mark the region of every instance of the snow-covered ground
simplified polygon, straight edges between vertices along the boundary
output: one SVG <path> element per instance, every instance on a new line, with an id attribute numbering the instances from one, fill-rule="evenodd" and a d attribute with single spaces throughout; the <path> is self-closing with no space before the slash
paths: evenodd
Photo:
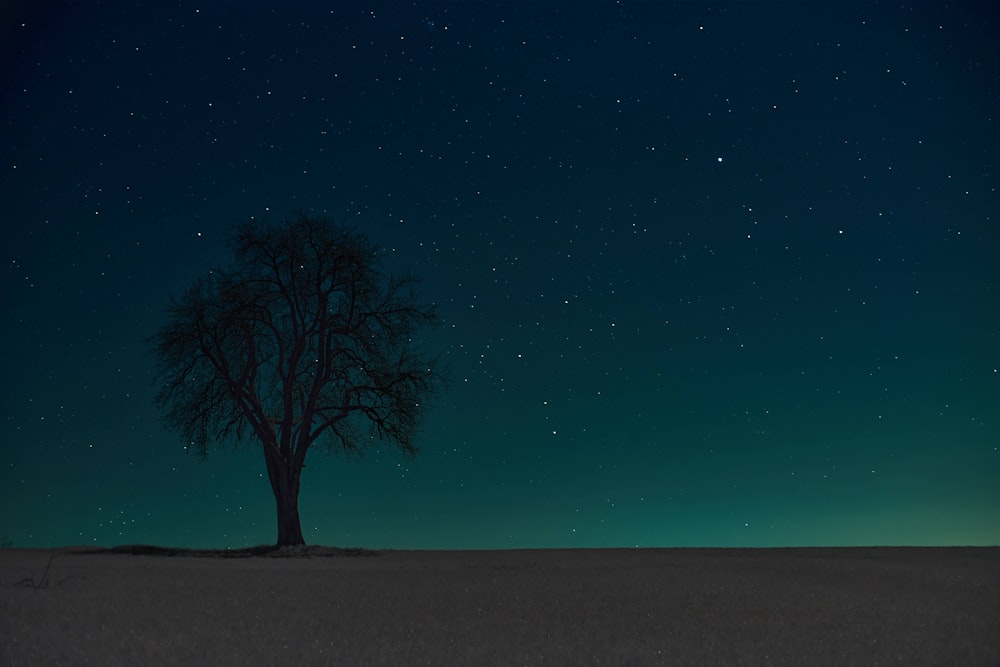
<path id="1" fill-rule="evenodd" d="M 1000 664 L 1000 549 L 859 548 L 855 549 L 708 549 L 444 551 L 384 551 L 374 555 L 348 555 L 336 550 L 294 550 L 282 557 L 227 558 L 191 555 L 136 555 L 78 550 L 0 550 L 0 665 L 526 665 L 996 665 Z"/>

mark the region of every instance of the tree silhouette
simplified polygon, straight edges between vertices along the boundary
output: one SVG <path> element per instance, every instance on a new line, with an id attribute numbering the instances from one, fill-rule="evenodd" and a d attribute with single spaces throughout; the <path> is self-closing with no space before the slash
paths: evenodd
<path id="1" fill-rule="evenodd" d="M 284 224 L 272 225 L 251 220 L 237 226 L 231 242 L 235 260 L 230 268 L 204 276 L 170 305 L 168 322 L 150 339 L 160 367 L 160 388 L 155 400 L 164 410 L 167 424 L 181 433 L 203 458 L 211 441 L 248 441 L 260 443 L 277 508 L 277 546 L 304 544 L 298 508 L 301 475 L 308 450 L 317 442 L 328 448 L 358 452 L 383 440 L 410 454 L 416 453 L 414 438 L 425 398 L 433 391 L 438 377 L 433 362 L 418 355 L 411 337 L 420 326 L 435 323 L 434 308 L 418 304 L 414 277 L 383 275 L 380 254 L 368 238 L 325 219 L 301 214 Z"/>

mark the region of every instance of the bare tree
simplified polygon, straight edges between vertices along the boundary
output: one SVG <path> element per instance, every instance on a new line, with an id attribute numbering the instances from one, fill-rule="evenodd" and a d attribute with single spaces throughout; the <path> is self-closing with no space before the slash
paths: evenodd
<path id="1" fill-rule="evenodd" d="M 168 322 L 150 339 L 161 370 L 157 403 L 164 409 L 167 424 L 176 429 L 204 457 L 211 441 L 248 441 L 260 444 L 277 508 L 278 546 L 304 544 L 298 508 L 301 475 L 308 450 L 318 441 L 329 450 L 360 451 L 383 440 L 409 454 L 415 454 L 414 437 L 425 399 L 434 388 L 438 377 L 433 361 L 420 357 L 412 338 L 419 326 L 435 323 L 434 308 L 418 303 L 413 276 L 388 276 L 381 272 L 381 255 L 367 237 L 327 220 L 302 214 L 280 226 L 250 221 L 237 226 L 232 242 L 235 260 L 228 270 L 209 272 L 170 306 Z"/>

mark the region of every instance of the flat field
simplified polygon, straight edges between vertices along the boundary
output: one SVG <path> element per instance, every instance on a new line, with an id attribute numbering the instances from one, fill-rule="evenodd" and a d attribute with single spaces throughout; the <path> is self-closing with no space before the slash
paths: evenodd
<path id="1" fill-rule="evenodd" d="M 645 549 L 355 552 L 313 547 L 285 554 L 221 554 L 137 547 L 121 549 L 0 550 L 0 665 L 235 665 L 790 665 L 815 667 L 823 665 L 1000 665 L 1000 548 Z"/>

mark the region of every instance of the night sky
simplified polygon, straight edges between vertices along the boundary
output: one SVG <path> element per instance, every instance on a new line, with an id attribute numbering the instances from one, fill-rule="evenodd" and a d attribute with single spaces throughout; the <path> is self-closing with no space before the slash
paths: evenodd
<path id="1" fill-rule="evenodd" d="M 464 3 L 206 2 L 19 3 L 0 14 L 0 191 L 4 264 L 0 402 L 0 534 L 18 546 L 143 543 L 234 548 L 275 541 L 274 503 L 259 449 L 224 447 L 202 462 L 163 422 L 154 404 L 154 359 L 145 340 L 163 323 L 170 296 L 229 259 L 224 240 L 235 222 L 252 216 L 283 220 L 298 210 L 331 215 L 384 246 L 389 269 L 413 268 L 443 321 L 419 342 L 450 368 L 450 387 L 432 402 L 411 460 L 391 450 L 372 450 L 360 461 L 314 449 L 307 460 L 300 508 L 307 542 L 380 548 L 865 545 L 1000 545 L 1000 199 L 997 176 L 1000 50 L 993 3 Z"/>

